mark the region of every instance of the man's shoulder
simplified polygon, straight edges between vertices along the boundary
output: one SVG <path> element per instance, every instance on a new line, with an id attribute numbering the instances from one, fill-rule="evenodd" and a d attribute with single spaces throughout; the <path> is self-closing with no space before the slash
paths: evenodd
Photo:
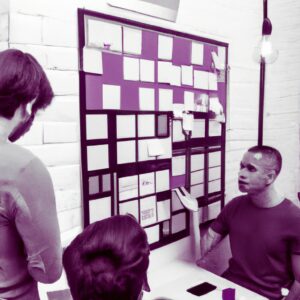
<path id="1" fill-rule="evenodd" d="M 225 205 L 228 206 L 233 206 L 231 207 L 238 205 L 239 205 L 246 202 L 247 200 L 247 195 L 240 195 L 238 196 L 233 198 Z"/>

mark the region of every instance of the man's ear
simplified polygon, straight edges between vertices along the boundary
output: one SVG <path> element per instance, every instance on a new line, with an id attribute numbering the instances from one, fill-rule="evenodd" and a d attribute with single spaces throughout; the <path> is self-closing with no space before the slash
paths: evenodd
<path id="1" fill-rule="evenodd" d="M 266 175 L 267 185 L 268 185 L 272 184 L 275 180 L 277 176 L 277 174 L 275 170 L 273 170 L 269 171 Z"/>

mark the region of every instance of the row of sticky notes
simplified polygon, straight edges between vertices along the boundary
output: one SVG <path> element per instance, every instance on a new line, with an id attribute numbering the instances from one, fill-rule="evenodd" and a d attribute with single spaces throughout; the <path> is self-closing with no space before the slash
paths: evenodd
<path id="1" fill-rule="evenodd" d="M 160 171 L 152 172 L 136 175 L 120 177 L 118 181 L 119 183 L 118 187 L 119 193 L 119 201 L 122 201 L 141 196 L 162 192 L 170 189 L 170 179 L 169 170 L 162 170 Z"/>

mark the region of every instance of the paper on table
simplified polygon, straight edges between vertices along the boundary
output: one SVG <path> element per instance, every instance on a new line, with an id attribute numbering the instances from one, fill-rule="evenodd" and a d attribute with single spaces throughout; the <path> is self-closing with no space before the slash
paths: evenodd
<path id="1" fill-rule="evenodd" d="M 107 198 L 103 198 L 89 201 L 89 219 L 90 223 L 92 223 L 97 221 L 102 220 L 111 216 L 111 197 L 105 197 Z"/>
<path id="2" fill-rule="evenodd" d="M 134 138 L 136 135 L 136 131 L 135 126 L 136 128 L 135 119 L 135 115 L 117 115 L 117 120 L 116 118 L 117 124 L 117 137 L 118 139 L 125 138 Z"/>
<path id="3" fill-rule="evenodd" d="M 217 75 L 217 74 L 209 72 L 208 74 L 209 82 L 209 90 L 214 90 L 214 91 L 218 90 Z"/>
<path id="4" fill-rule="evenodd" d="M 119 178 L 119 200 L 121 201 L 137 197 L 138 195 L 138 176 L 136 175 L 132 176 L 123 177 Z"/>
<path id="5" fill-rule="evenodd" d="M 156 198 L 155 196 L 151 196 L 149 197 L 140 199 L 140 222 L 142 226 L 145 226 L 150 225 L 156 222 L 157 222 L 157 217 L 156 202 Z"/>
<path id="6" fill-rule="evenodd" d="M 154 82 L 155 80 L 155 66 L 154 61 L 150 60 L 142 59 L 140 59 L 140 79 L 141 81 L 150 82 Z"/>
<path id="7" fill-rule="evenodd" d="M 195 119 L 191 138 L 201 138 L 205 137 L 205 120 L 203 119 Z"/>
<path id="8" fill-rule="evenodd" d="M 142 32 L 141 30 L 123 26 L 123 46 L 124 52 L 139 55 L 141 55 L 142 43 Z"/>
<path id="9" fill-rule="evenodd" d="M 184 213 L 179 213 L 179 214 L 172 216 L 172 224 L 171 228 L 172 234 L 174 234 L 181 231 L 186 229 L 186 214 Z"/>
<path id="10" fill-rule="evenodd" d="M 89 48 L 85 47 L 83 49 L 83 70 L 86 72 L 98 74 L 103 74 L 102 55 L 102 54 L 101 50 L 93 48 Z"/>
<path id="11" fill-rule="evenodd" d="M 183 154 L 183 156 L 176 156 L 172 157 L 172 176 L 177 176 L 184 175 L 186 170 L 186 158 Z"/>
<path id="12" fill-rule="evenodd" d="M 165 150 L 162 144 L 160 139 L 150 139 L 152 140 L 148 140 L 148 156 L 150 157 L 154 157 L 165 154 Z"/>
<path id="13" fill-rule="evenodd" d="M 139 59 L 130 57 L 124 57 L 123 60 L 123 72 L 124 80 L 140 81 L 139 80 L 140 76 L 139 75 Z"/>
<path id="14" fill-rule="evenodd" d="M 101 169 L 105 169 L 109 167 L 109 166 L 108 145 L 106 144 L 104 145 L 88 146 L 87 149 L 87 157 L 88 171 L 98 170 Z"/>
<path id="15" fill-rule="evenodd" d="M 158 58 L 161 59 L 171 60 L 172 59 L 173 45 L 173 38 L 168 36 L 160 35 L 159 34 L 158 43 Z"/>
<path id="16" fill-rule="evenodd" d="M 158 241 L 159 241 L 159 225 L 155 225 L 155 226 L 148 227 L 144 229 L 147 235 L 149 245 L 150 244 L 154 243 Z"/>
<path id="17" fill-rule="evenodd" d="M 181 68 L 180 66 L 172 65 L 170 70 L 169 77 L 169 83 L 172 85 L 177 86 L 181 86 Z"/>
<path id="18" fill-rule="evenodd" d="M 170 83 L 170 73 L 172 70 L 172 63 L 170 62 L 162 61 L 158 61 L 158 82 L 161 83 Z"/>
<path id="19" fill-rule="evenodd" d="M 117 142 L 117 162 L 118 164 L 131 163 L 136 161 L 136 142 L 134 141 L 124 141 L 120 142 Z"/>
<path id="20" fill-rule="evenodd" d="M 88 19 L 88 28 L 87 45 L 91 47 L 99 47 L 104 48 L 110 50 L 122 52 L 122 29 L 120 25 L 115 24 L 107 22 L 99 21 L 101 20 Z"/>
<path id="21" fill-rule="evenodd" d="M 181 68 L 181 82 L 184 86 L 185 85 L 193 86 L 193 66 L 188 66 L 182 65 Z"/>
<path id="22" fill-rule="evenodd" d="M 195 88 L 208 90 L 209 89 L 209 85 L 208 72 L 196 70 L 194 70 L 194 86 Z"/>
<path id="23" fill-rule="evenodd" d="M 194 97 L 194 93 L 189 91 L 184 91 L 184 102 L 185 110 L 188 111 L 194 111 L 195 109 Z"/>
<path id="24" fill-rule="evenodd" d="M 156 174 L 156 193 L 168 190 L 170 189 L 170 185 L 169 170 L 164 170 L 160 171 L 157 171 Z"/>
<path id="25" fill-rule="evenodd" d="M 155 109 L 155 96 L 154 89 L 152 88 L 139 88 L 139 104 L 140 110 L 147 110 L 154 111 Z"/>
<path id="26" fill-rule="evenodd" d="M 204 48 L 202 43 L 192 42 L 192 46 L 191 61 L 192 64 L 200 65 L 204 65 L 203 64 Z"/>
<path id="27" fill-rule="evenodd" d="M 159 111 L 172 111 L 173 107 L 173 90 L 171 89 L 159 89 Z"/>
<path id="28" fill-rule="evenodd" d="M 136 219 L 137 220 L 139 220 L 139 213 L 138 204 L 138 200 L 132 200 L 134 201 L 130 201 L 122 203 L 119 204 L 119 211 L 120 215 L 124 215 L 129 214 L 133 215 Z"/>
<path id="29" fill-rule="evenodd" d="M 116 85 L 113 85 L 103 84 L 102 89 L 103 89 L 102 93 L 103 105 L 103 109 L 120 109 L 120 105 L 121 99 L 120 95 L 121 93 L 120 86 Z"/>
<path id="30" fill-rule="evenodd" d="M 154 137 L 155 135 L 155 115 L 153 114 L 144 114 L 146 115 L 141 114 L 139 115 L 138 116 L 138 136 L 141 137 Z"/>
<path id="31" fill-rule="evenodd" d="M 164 221 L 170 219 L 171 217 L 171 210 L 170 199 L 166 200 L 157 202 L 157 212 L 158 222 Z"/>
<path id="32" fill-rule="evenodd" d="M 86 115 L 86 136 L 87 140 L 100 139 L 106 139 L 108 138 L 107 121 L 107 116 L 106 114 L 88 115 L 90 114 Z"/>
<path id="33" fill-rule="evenodd" d="M 204 154 L 195 154 L 191 155 L 191 171 L 194 171 L 204 169 Z"/>
<path id="34" fill-rule="evenodd" d="M 209 153 L 209 167 L 212 167 L 221 165 L 221 152 L 219 151 L 215 151 L 217 152 L 213 152 Z"/>
<path id="35" fill-rule="evenodd" d="M 140 174 L 139 176 L 139 180 L 140 194 L 141 196 L 155 193 L 155 179 L 154 172 L 151 172 L 149 173 Z"/>
<path id="36" fill-rule="evenodd" d="M 173 120 L 173 142 L 185 141 L 185 137 L 182 129 L 182 124 L 181 120 Z"/>

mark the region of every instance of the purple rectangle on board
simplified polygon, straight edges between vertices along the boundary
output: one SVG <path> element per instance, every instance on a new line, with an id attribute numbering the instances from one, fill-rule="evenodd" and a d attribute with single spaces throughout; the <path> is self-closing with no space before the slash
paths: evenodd
<path id="1" fill-rule="evenodd" d="M 226 113 L 226 84 L 224 83 L 218 83 L 218 94 L 219 100 L 223 107 L 225 115 Z"/>
<path id="2" fill-rule="evenodd" d="M 136 81 L 129 81 L 125 80 L 121 86 L 121 109 L 124 110 L 139 110 L 139 90 L 140 82 Z"/>
<path id="3" fill-rule="evenodd" d="M 173 189 L 181 186 L 185 186 L 185 175 L 180 175 L 182 176 L 172 176 L 171 179 L 171 189 Z"/>
<path id="4" fill-rule="evenodd" d="M 173 39 L 173 64 L 178 65 L 190 65 L 191 63 L 191 41 L 187 39 L 175 37 Z"/>
<path id="5" fill-rule="evenodd" d="M 157 60 L 158 56 L 158 34 L 154 32 L 145 30 L 143 30 L 142 33 L 142 57 L 140 58 L 146 59 Z"/>
<path id="6" fill-rule="evenodd" d="M 184 103 L 184 92 L 186 90 L 180 87 L 173 87 L 173 103 Z"/>
<path id="7" fill-rule="evenodd" d="M 119 85 L 123 82 L 123 56 L 119 54 L 116 54 L 107 52 L 103 52 L 102 54 L 103 64 L 103 82 L 108 84 L 112 84 Z"/>
<path id="8" fill-rule="evenodd" d="M 86 109 L 91 110 L 98 109 L 102 109 L 103 105 L 102 104 L 102 76 L 97 75 L 85 74 L 85 78 L 86 102 Z"/>

